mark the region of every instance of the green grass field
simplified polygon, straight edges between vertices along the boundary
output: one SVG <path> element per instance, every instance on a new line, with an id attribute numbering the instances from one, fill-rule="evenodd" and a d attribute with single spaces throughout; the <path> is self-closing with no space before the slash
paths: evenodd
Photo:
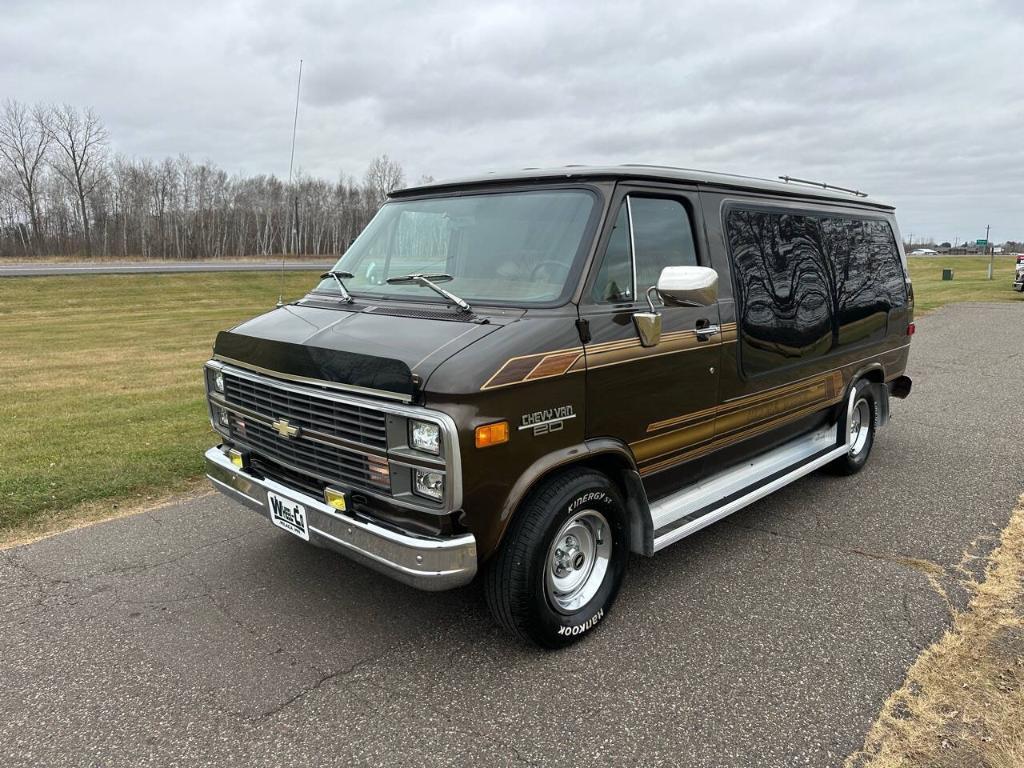
<path id="1" fill-rule="evenodd" d="M 4 383 L 0 419 L 0 541 L 28 536 L 90 516 L 108 515 L 114 505 L 129 506 L 187 486 L 202 474 L 202 452 L 216 439 L 206 420 L 200 371 L 217 331 L 271 308 L 276 301 L 280 276 L 272 273 L 207 273 L 203 274 L 14 278 L 0 279 L 0 379 Z M 985 279 L 986 258 L 956 257 L 910 260 L 919 312 L 953 301 L 1024 300 L 1010 288 L 1013 259 L 999 258 L 994 282 Z M 285 297 L 299 296 L 315 282 L 314 273 L 286 273 Z M 955 281 L 941 282 L 942 267 L 955 269 Z"/>
<path id="2" fill-rule="evenodd" d="M 911 277 L 914 285 L 917 312 L 925 312 L 947 303 L 966 301 L 1011 301 L 1024 299 L 1023 295 L 1012 290 L 1015 262 L 1013 257 L 999 256 L 994 259 L 994 279 L 990 281 L 987 277 L 988 257 L 958 256 L 943 257 L 915 257 L 908 260 Z M 944 267 L 954 270 L 954 280 L 942 281 L 941 277 Z"/>
<path id="3" fill-rule="evenodd" d="M 4 383 L 0 417 L 0 540 L 31 534 L 84 515 L 86 503 L 104 500 L 130 505 L 152 495 L 177 490 L 202 473 L 202 452 L 216 440 L 205 415 L 201 365 L 209 356 L 215 333 L 274 306 L 282 278 L 276 273 L 207 273 L 172 275 L 0 278 L 0 379 Z M 299 297 L 316 282 L 315 273 L 285 273 L 285 297 Z"/>

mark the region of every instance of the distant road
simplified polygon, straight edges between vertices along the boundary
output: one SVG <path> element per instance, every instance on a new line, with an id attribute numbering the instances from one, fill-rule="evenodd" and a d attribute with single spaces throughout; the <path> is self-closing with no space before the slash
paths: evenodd
<path id="1" fill-rule="evenodd" d="M 216 262 L 186 262 L 159 261 L 155 262 L 53 263 L 0 263 L 0 277 L 52 276 L 94 274 L 123 274 L 197 272 L 253 271 L 280 271 L 282 267 L 281 263 L 267 262 L 220 261 Z M 286 262 L 282 268 L 286 271 L 324 271 L 332 267 L 334 263 Z"/>

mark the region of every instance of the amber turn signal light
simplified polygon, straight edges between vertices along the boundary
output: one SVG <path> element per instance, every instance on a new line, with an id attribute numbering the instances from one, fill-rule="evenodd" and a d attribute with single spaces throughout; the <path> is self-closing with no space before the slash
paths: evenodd
<path id="1" fill-rule="evenodd" d="M 477 448 L 483 448 L 508 442 L 509 438 L 509 425 L 507 421 L 499 422 L 482 426 L 476 428 L 475 433 L 475 444 Z"/>

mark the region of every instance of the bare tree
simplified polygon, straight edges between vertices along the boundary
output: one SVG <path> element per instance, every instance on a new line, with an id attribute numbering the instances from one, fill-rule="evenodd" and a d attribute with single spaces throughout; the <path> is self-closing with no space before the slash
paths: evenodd
<path id="1" fill-rule="evenodd" d="M 184 155 L 159 161 L 106 156 L 106 134 L 96 115 L 66 106 L 57 110 L 8 102 L 1 114 L 5 154 L 0 156 L 0 258 L 45 254 L 194 259 L 289 253 L 306 253 L 335 257 L 347 250 L 389 193 L 403 184 L 402 167 L 384 155 L 373 160 L 361 182 L 342 174 L 334 184 L 299 172 L 290 184 L 272 175 L 232 176 L 210 162 L 197 163 Z M 298 227 L 290 226 L 297 215 Z"/>
<path id="2" fill-rule="evenodd" d="M 400 164 L 389 159 L 388 154 L 383 154 L 372 160 L 365 174 L 364 181 L 371 205 L 376 208 L 383 204 L 389 194 L 396 189 L 401 188 L 404 182 L 404 174 Z"/>
<path id="3" fill-rule="evenodd" d="M 46 126 L 45 111 L 39 107 L 31 109 L 13 99 L 8 99 L 4 103 L 0 118 L 0 161 L 12 171 L 17 182 L 17 195 L 29 219 L 33 252 L 41 248 L 42 239 L 39 204 L 39 187 L 47 156 L 51 138 Z"/>
<path id="4" fill-rule="evenodd" d="M 54 169 L 73 190 L 76 196 L 82 228 L 86 255 L 91 256 L 91 234 L 87 200 L 103 179 L 107 132 L 97 116 L 90 108 L 81 113 L 73 106 L 65 105 L 51 110 L 49 122 L 53 142 L 60 148 L 60 159 L 54 163 Z"/>

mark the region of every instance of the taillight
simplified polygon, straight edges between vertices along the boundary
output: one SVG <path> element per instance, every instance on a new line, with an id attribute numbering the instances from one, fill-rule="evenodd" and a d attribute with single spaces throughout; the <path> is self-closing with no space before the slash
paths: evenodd
<path id="1" fill-rule="evenodd" d="M 906 334 L 908 337 L 914 335 L 916 331 L 916 324 L 912 322 L 908 324 Z"/>

